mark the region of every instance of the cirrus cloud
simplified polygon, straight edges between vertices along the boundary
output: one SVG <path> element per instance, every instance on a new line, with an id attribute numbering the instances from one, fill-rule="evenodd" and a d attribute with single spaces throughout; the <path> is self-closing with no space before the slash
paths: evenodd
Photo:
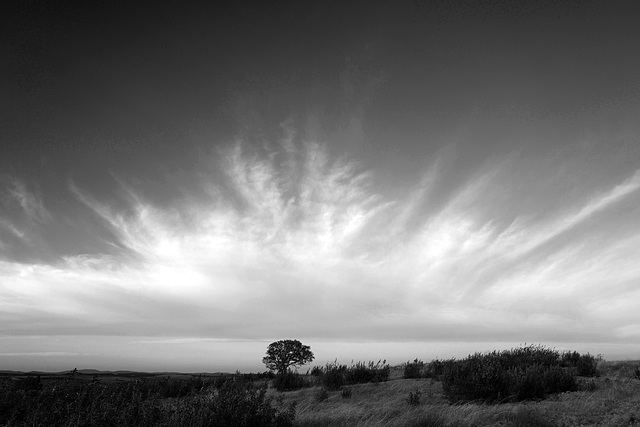
<path id="1" fill-rule="evenodd" d="M 285 140 L 281 145 L 253 150 L 240 142 L 226 149 L 218 163 L 225 180 L 202 177 L 199 188 L 169 207 L 148 199 L 124 179 L 119 177 L 120 208 L 101 200 L 72 181 L 68 189 L 108 228 L 119 255 L 68 255 L 55 264 L 20 264 L 8 261 L 1 262 L 3 323 L 13 335 L 141 336 L 159 337 L 148 342 L 190 343 L 211 340 L 259 340 L 295 335 L 320 340 L 421 341 L 482 341 L 625 342 L 639 318 L 632 303 L 638 296 L 640 233 L 610 226 L 620 205 L 636 213 L 640 180 L 638 171 L 602 192 L 585 191 L 558 212 L 520 212 L 512 171 L 516 156 L 494 160 L 477 169 L 461 187 L 442 190 L 442 162 L 435 161 L 403 198 L 375 192 L 375 173 L 345 158 L 332 158 L 324 145 L 314 143 L 296 144 Z M 512 197 L 514 203 L 501 209 L 490 201 Z M 542 201 L 544 193 L 527 194 Z"/>

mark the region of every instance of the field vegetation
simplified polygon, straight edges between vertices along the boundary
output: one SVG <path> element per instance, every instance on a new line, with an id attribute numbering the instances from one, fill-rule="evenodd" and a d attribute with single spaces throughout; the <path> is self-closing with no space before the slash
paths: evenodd
<path id="1" fill-rule="evenodd" d="M 0 378 L 0 426 L 368 426 L 616 426 L 640 424 L 640 372 L 637 362 L 606 362 L 599 357 L 575 352 L 560 353 L 542 346 L 525 346 L 511 350 L 471 355 L 463 359 L 433 360 L 427 363 L 417 359 L 392 368 L 384 361 L 345 365 L 335 362 L 312 368 L 304 375 L 288 370 L 282 373 L 207 375 L 172 375 L 86 373 L 78 372 L 34 375 L 5 373 Z"/>

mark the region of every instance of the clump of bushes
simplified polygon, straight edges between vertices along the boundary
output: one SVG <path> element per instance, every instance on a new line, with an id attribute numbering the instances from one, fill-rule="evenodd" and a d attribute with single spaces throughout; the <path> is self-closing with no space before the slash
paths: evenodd
<path id="1" fill-rule="evenodd" d="M 339 390 L 342 386 L 346 384 L 345 376 L 346 378 L 347 365 L 338 364 L 336 360 L 332 363 L 327 363 L 324 368 L 320 367 L 320 374 L 318 377 L 321 384 L 329 390 Z"/>
<path id="2" fill-rule="evenodd" d="M 25 378 L 17 380 L 14 384 L 14 390 L 34 391 L 38 391 L 42 389 L 42 383 L 40 375 L 35 376 L 29 376 Z"/>
<path id="3" fill-rule="evenodd" d="M 138 383 L 138 387 L 145 395 L 156 394 L 162 398 L 178 398 L 196 394 L 212 386 L 218 388 L 229 379 L 219 379 L 197 375 L 188 379 L 184 379 L 167 377 L 153 381 L 143 380 Z"/>
<path id="4" fill-rule="evenodd" d="M 284 373 L 275 375 L 275 376 L 272 382 L 273 386 L 279 391 L 297 390 L 305 387 L 309 387 L 310 383 L 304 377 L 298 373 L 290 370 Z"/>
<path id="5" fill-rule="evenodd" d="M 416 406 L 420 405 L 421 392 L 422 391 L 418 390 L 414 392 L 409 392 L 409 394 L 407 398 L 407 403 L 411 406 Z"/>
<path id="6" fill-rule="evenodd" d="M 407 361 L 404 367 L 403 376 L 406 379 L 416 378 L 420 378 L 425 375 L 423 371 L 425 365 L 423 361 L 419 360 L 416 358 L 413 362 Z"/>
<path id="7" fill-rule="evenodd" d="M 229 382 L 215 393 L 205 407 L 211 412 L 207 415 L 210 425 L 223 426 L 264 426 L 285 427 L 292 426 L 295 418 L 295 405 L 285 410 L 278 410 L 271 405 L 271 399 L 266 398 L 266 384 L 258 388 L 248 383 L 239 383 Z"/>
<path id="8" fill-rule="evenodd" d="M 561 362 L 562 366 L 575 368 L 578 376 L 592 377 L 599 375 L 598 367 L 598 363 L 601 359 L 594 356 L 588 353 L 586 354 L 581 354 L 575 351 L 571 352 L 566 352 L 561 355 Z"/>
<path id="9" fill-rule="evenodd" d="M 426 378 L 432 378 L 440 381 L 442 375 L 444 371 L 445 362 L 438 359 L 433 359 L 430 363 L 426 364 L 423 375 Z"/>
<path id="10" fill-rule="evenodd" d="M 312 376 L 317 377 L 321 376 L 323 373 L 323 368 L 319 366 L 314 366 L 309 372 L 308 370 L 308 374 Z"/>
<path id="11" fill-rule="evenodd" d="M 532 345 L 500 352 L 496 351 L 484 354 L 476 353 L 460 360 L 453 359 L 442 361 L 442 372 L 443 392 L 450 402 L 467 401 L 483 401 L 489 403 L 494 403 L 546 398 L 548 394 L 578 390 L 578 384 L 573 363 L 582 363 L 587 366 L 591 358 L 573 354 L 569 357 L 561 356 L 557 351 L 541 346 Z M 592 372 L 588 369 L 583 367 L 581 372 Z M 568 362 L 572 366 L 565 366 Z"/>
<path id="12" fill-rule="evenodd" d="M 258 388 L 246 381 L 229 379 L 219 384 L 219 388 L 212 386 L 201 388 L 193 387 L 187 396 L 181 391 L 175 393 L 179 396 L 168 400 L 164 396 L 182 388 L 189 381 L 165 380 L 161 381 L 129 381 L 121 383 L 90 382 L 71 380 L 42 382 L 41 387 L 25 390 L 21 383 L 16 387 L 12 381 L 0 382 L 0 425 L 72 425 L 95 426 L 134 426 L 147 425 L 170 426 L 193 425 L 214 425 L 223 427 L 248 426 L 286 427 L 294 425 L 295 407 L 281 408 L 272 405 L 271 399 L 266 397 L 266 384 Z"/>
<path id="13" fill-rule="evenodd" d="M 315 368 L 310 372 L 318 377 L 321 385 L 329 390 L 340 390 L 343 386 L 362 383 L 381 382 L 389 380 L 390 367 L 385 360 L 376 363 L 371 361 L 367 363 L 361 362 L 353 363 L 349 366 L 342 364 L 338 364 L 336 360 L 332 363 L 328 363 L 323 367 Z"/>
<path id="14" fill-rule="evenodd" d="M 378 360 L 377 364 L 371 361 L 365 364 L 364 362 L 358 362 L 350 366 L 346 371 L 346 375 L 345 379 L 347 384 L 352 384 L 378 382 L 387 381 L 390 373 L 390 367 L 386 362 L 386 360 L 382 361 Z"/>

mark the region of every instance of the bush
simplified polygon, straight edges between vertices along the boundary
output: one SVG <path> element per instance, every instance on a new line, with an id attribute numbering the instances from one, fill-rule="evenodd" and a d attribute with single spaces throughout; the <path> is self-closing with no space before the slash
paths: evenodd
<path id="1" fill-rule="evenodd" d="M 546 395 L 545 368 L 541 365 L 534 365 L 525 367 L 516 367 L 509 370 L 506 378 L 507 382 L 508 394 L 511 396 L 515 396 L 515 400 L 519 401 L 533 399 L 543 399 Z"/>
<path id="2" fill-rule="evenodd" d="M 347 365 L 340 365 L 335 361 L 332 363 L 327 363 L 323 369 L 322 367 L 322 373 L 320 376 L 320 381 L 323 386 L 329 390 L 339 390 L 346 383 L 345 378 L 345 374 L 347 370 Z"/>
<path id="3" fill-rule="evenodd" d="M 323 374 L 323 370 L 322 368 L 318 366 L 315 366 L 311 369 L 310 374 L 311 376 L 318 377 L 322 375 Z"/>
<path id="4" fill-rule="evenodd" d="M 288 427 L 294 425 L 295 407 L 280 409 L 273 407 L 270 399 L 266 397 L 266 385 L 257 389 L 249 382 L 229 380 L 221 384 L 220 388 L 192 389 L 188 396 L 180 397 L 167 401 L 160 396 L 168 391 L 181 390 L 186 383 L 197 383 L 198 379 L 182 381 L 133 381 L 122 383 L 88 383 L 80 380 L 72 379 L 68 381 L 49 381 L 43 384 L 39 391 L 16 389 L 11 382 L 0 383 L 0 425 L 46 425 L 119 426 L 162 425 L 169 426 L 192 425 Z"/>
<path id="5" fill-rule="evenodd" d="M 577 375 L 582 376 L 588 377 L 599 376 L 598 366 L 597 368 L 598 360 L 594 357 L 588 353 L 585 355 L 581 355 L 577 365 Z"/>
<path id="6" fill-rule="evenodd" d="M 572 372 L 559 366 L 554 366 L 545 371 L 544 376 L 546 387 L 546 393 L 548 394 L 559 393 L 569 391 L 578 391 L 578 384 L 576 379 Z"/>
<path id="7" fill-rule="evenodd" d="M 430 363 L 426 365 L 424 372 L 424 378 L 433 378 L 439 380 L 444 372 L 445 362 L 438 359 L 434 359 Z"/>
<path id="8" fill-rule="evenodd" d="M 42 384 L 40 375 L 35 376 L 29 376 L 25 378 L 18 380 L 13 387 L 17 390 L 32 391 L 40 391 L 43 385 Z"/>
<path id="9" fill-rule="evenodd" d="M 385 361 L 371 362 L 366 363 L 358 362 L 350 366 L 339 364 L 335 361 L 332 363 L 327 363 L 324 368 L 318 368 L 322 372 L 319 376 L 320 382 L 327 389 L 336 391 L 341 389 L 345 385 L 373 382 L 380 382 L 388 380 L 390 373 L 390 366 Z"/>
<path id="10" fill-rule="evenodd" d="M 561 361 L 561 365 L 565 367 L 571 367 L 576 368 L 577 375 L 590 377 L 599 375 L 598 366 L 598 362 L 602 359 L 599 357 L 597 358 L 589 353 L 582 355 L 575 351 L 571 352 L 566 352 L 562 354 Z"/>
<path id="11" fill-rule="evenodd" d="M 443 393 L 451 402 L 464 401 L 481 401 L 493 403 L 545 398 L 548 394 L 576 390 L 578 385 L 572 371 L 561 366 L 560 356 L 556 351 L 540 346 L 530 346 L 501 352 L 496 351 L 484 354 L 477 353 L 461 360 L 452 359 L 442 362 Z"/>
<path id="12" fill-rule="evenodd" d="M 407 398 L 407 403 L 411 406 L 418 406 L 420 403 L 421 393 L 422 392 L 418 390 L 414 392 L 409 392 L 409 394 Z"/>
<path id="13" fill-rule="evenodd" d="M 194 390 L 195 386 L 193 383 L 188 380 L 172 379 L 168 377 L 156 383 L 156 392 L 160 397 L 165 398 L 177 398 L 187 396 L 190 392 Z"/>
<path id="14" fill-rule="evenodd" d="M 218 392 L 208 405 L 211 411 L 209 418 L 212 425 L 223 427 L 246 426 L 276 426 L 281 427 L 292 426 L 295 416 L 295 408 L 291 407 L 287 410 L 279 411 L 271 406 L 271 400 L 266 398 L 266 386 L 255 389 L 251 384 L 241 384 L 237 382 L 227 382 Z"/>
<path id="15" fill-rule="evenodd" d="M 386 360 L 382 361 L 375 363 L 371 361 L 366 364 L 363 362 L 357 362 L 356 364 L 352 364 L 346 371 L 346 375 L 345 382 L 348 384 L 353 384 L 388 381 L 390 372 L 390 366 L 386 364 Z"/>
<path id="16" fill-rule="evenodd" d="M 412 363 L 408 361 L 405 365 L 403 375 L 404 379 L 415 378 L 420 378 L 423 376 L 424 362 L 416 358 Z"/>
<path id="17" fill-rule="evenodd" d="M 296 372 L 287 371 L 286 373 L 282 374 L 277 374 L 273 380 L 273 386 L 279 391 L 297 390 L 309 386 L 309 384 L 302 375 Z"/>

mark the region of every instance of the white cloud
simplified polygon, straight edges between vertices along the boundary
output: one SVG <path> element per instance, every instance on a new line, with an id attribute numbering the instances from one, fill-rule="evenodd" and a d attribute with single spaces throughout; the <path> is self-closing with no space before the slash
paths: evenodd
<path id="1" fill-rule="evenodd" d="M 520 229 L 520 225 L 515 222 L 502 234 L 501 239 L 509 249 L 509 256 L 514 257 L 522 256 L 585 221 L 594 215 L 625 199 L 640 188 L 640 170 L 637 170 L 633 175 L 606 192 L 591 197 L 587 203 L 572 211 L 566 213 L 555 220 L 537 227 L 524 235 Z M 526 237 L 526 242 L 522 240 Z"/>
<path id="2" fill-rule="evenodd" d="M 71 182 L 70 191 L 102 220 L 123 247 L 135 254 L 135 258 L 91 255 L 66 256 L 58 265 L 1 263 L 0 268 L 3 323 L 23 333 L 154 336 L 152 343 L 198 343 L 213 339 L 257 340 L 287 336 L 302 336 L 320 339 L 520 341 L 587 340 L 611 336 L 623 339 L 638 321 L 629 283 L 640 279 L 640 232 L 630 228 L 625 235 L 608 229 L 610 208 L 635 196 L 640 185 L 640 172 L 602 193 L 585 196 L 583 205 L 566 206 L 563 215 L 519 211 L 516 194 L 506 208 L 518 216 L 497 215 L 496 194 L 510 191 L 518 176 L 510 176 L 513 159 L 485 164 L 467 182 L 447 195 L 439 194 L 442 170 L 436 161 L 405 199 L 386 197 L 373 191 L 374 175 L 346 158 L 332 159 L 323 145 L 314 143 L 296 145 L 289 141 L 280 148 L 265 148 L 262 155 L 240 144 L 230 148 L 221 164 L 228 182 L 204 181 L 209 197 L 185 197 L 168 208 L 152 203 L 123 179 L 119 180 L 124 209 L 109 205 Z M 537 248 L 589 219 L 596 222 L 596 213 L 601 214 L 602 225 L 565 238 L 542 253 Z M 525 195 L 543 200 L 543 193 Z M 430 203 L 436 194 L 443 204 Z"/>

